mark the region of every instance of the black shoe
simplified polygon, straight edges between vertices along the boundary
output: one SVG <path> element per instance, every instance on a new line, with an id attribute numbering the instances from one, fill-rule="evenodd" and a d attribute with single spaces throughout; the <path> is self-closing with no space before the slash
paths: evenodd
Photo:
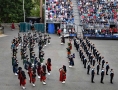
<path id="1" fill-rule="evenodd" d="M 99 75 L 98 73 L 97 75 Z"/>
<path id="2" fill-rule="evenodd" d="M 108 75 L 107 73 L 106 75 Z"/>
<path id="3" fill-rule="evenodd" d="M 110 83 L 113 84 L 113 82 Z"/>
<path id="4" fill-rule="evenodd" d="M 91 83 L 96 83 L 94 81 Z"/>
<path id="5" fill-rule="evenodd" d="M 100 82 L 103 84 L 104 84 L 104 82 Z"/>

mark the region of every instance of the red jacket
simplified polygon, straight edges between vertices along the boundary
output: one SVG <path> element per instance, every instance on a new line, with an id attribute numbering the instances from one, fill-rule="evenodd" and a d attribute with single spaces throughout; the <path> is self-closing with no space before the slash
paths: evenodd
<path id="1" fill-rule="evenodd" d="M 14 29 L 15 29 L 15 27 L 14 23 L 12 23 L 11 28 Z"/>
<path id="2" fill-rule="evenodd" d="M 59 81 L 62 81 L 60 82 L 65 81 L 66 77 L 66 72 L 62 71 L 64 70 L 59 70 L 60 72 L 60 76 Z"/>

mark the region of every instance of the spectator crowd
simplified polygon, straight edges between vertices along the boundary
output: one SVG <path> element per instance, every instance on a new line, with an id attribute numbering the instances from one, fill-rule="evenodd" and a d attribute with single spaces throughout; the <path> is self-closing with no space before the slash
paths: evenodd
<path id="1" fill-rule="evenodd" d="M 63 21 L 67 23 L 73 23 L 74 22 L 73 9 L 73 5 L 71 0 L 47 0 L 46 5 L 46 20 L 51 21 L 60 22 L 58 21 Z"/>
<path id="2" fill-rule="evenodd" d="M 116 0 L 78 0 L 78 7 L 80 18 L 80 20 L 83 26 L 87 28 L 85 29 L 84 27 L 84 33 L 97 34 L 116 34 L 118 31 L 118 22 L 117 24 L 118 20 L 118 1 Z"/>

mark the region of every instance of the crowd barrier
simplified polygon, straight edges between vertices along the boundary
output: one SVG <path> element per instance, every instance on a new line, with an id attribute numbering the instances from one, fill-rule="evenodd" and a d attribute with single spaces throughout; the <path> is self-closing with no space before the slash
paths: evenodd
<path id="1" fill-rule="evenodd" d="M 19 26 L 19 31 L 22 32 L 27 32 L 31 30 L 31 24 L 30 23 L 22 22 L 21 22 Z M 33 27 L 34 29 L 35 30 L 39 32 L 44 32 L 45 28 L 45 25 L 41 23 L 34 23 Z"/>

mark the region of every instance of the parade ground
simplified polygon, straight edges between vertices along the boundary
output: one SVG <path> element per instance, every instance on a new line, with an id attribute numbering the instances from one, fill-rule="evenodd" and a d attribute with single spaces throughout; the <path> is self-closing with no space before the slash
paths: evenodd
<path id="1" fill-rule="evenodd" d="M 79 57 L 79 53 L 78 53 L 73 44 L 72 53 L 75 53 L 75 57 L 74 62 L 75 60 L 75 66 L 71 68 L 68 67 L 69 66 L 67 57 L 67 53 L 66 49 L 67 47 L 68 39 L 66 39 L 66 41 L 65 45 L 60 45 L 60 41 L 59 37 L 55 34 L 52 34 L 51 37 L 51 44 L 44 48 L 45 56 L 44 55 L 45 60 L 44 61 L 45 63 L 47 58 L 51 58 L 52 60 L 52 68 L 51 75 L 49 76 L 47 75 L 46 83 L 48 84 L 44 85 L 43 85 L 38 78 L 37 78 L 35 87 L 34 88 L 30 82 L 29 84 L 29 78 L 26 71 L 25 71 L 27 76 L 26 89 L 27 90 L 118 90 L 118 64 L 118 41 L 114 40 L 90 40 L 91 42 L 95 44 L 96 48 L 98 49 L 101 54 L 101 55 L 105 57 L 105 61 L 108 61 L 110 66 L 110 69 L 112 68 L 114 69 L 114 77 L 113 84 L 110 83 L 110 75 L 106 75 L 108 76 L 105 75 L 104 80 L 104 84 L 101 84 L 100 81 L 101 76 L 95 74 L 95 78 L 94 79 L 95 83 L 91 83 L 91 75 L 87 75 L 87 69 L 85 69 Z M 0 35 L 0 90 L 22 90 L 21 86 L 20 88 L 18 77 L 13 74 L 12 67 L 12 58 L 11 60 L 12 55 L 11 48 L 11 40 L 18 35 L 18 31 L 17 29 L 13 31 L 8 27 L 6 28 L 5 26 L 5 33 L 4 35 Z M 63 64 L 67 66 L 67 76 L 66 82 L 67 83 L 63 84 L 59 81 L 59 68 L 61 68 Z M 19 63 L 19 66 L 23 67 L 22 61 L 20 57 L 20 46 L 19 48 L 17 56 L 17 58 Z M 38 47 L 36 44 L 35 51 L 38 57 Z M 109 71 L 109 74 L 110 74 L 110 70 Z M 96 73 L 96 68 L 95 71 Z"/>

